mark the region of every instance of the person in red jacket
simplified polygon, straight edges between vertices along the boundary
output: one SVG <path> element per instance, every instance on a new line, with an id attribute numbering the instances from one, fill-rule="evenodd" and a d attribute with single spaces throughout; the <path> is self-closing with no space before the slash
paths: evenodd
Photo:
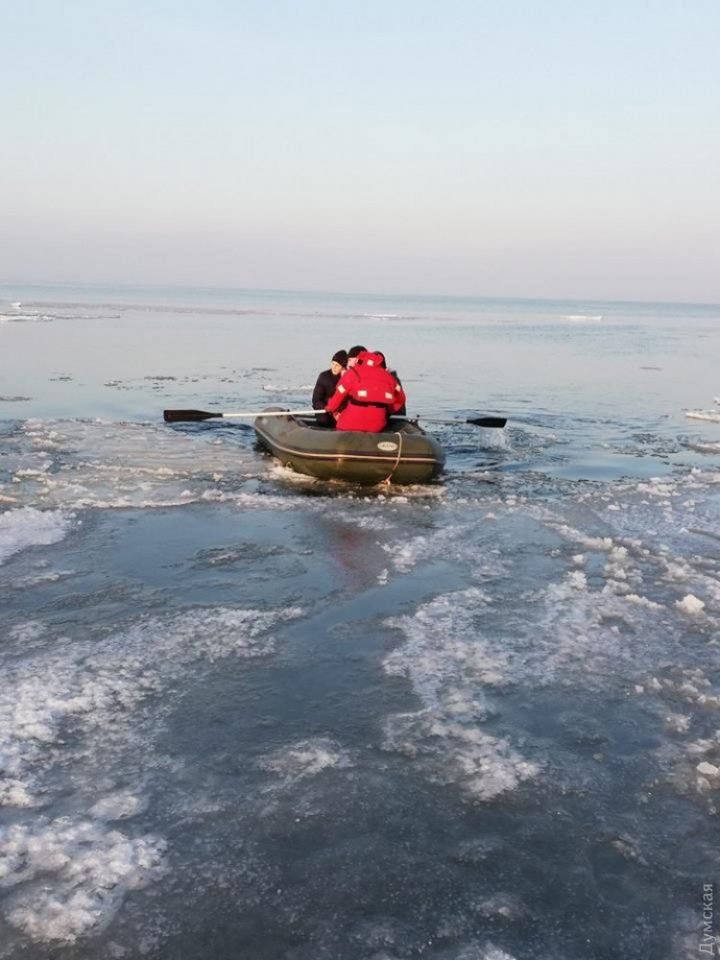
<path id="1" fill-rule="evenodd" d="M 406 394 L 405 398 L 401 406 L 392 412 L 400 416 L 406 416 L 407 412 L 406 407 Z M 401 381 L 396 370 L 389 370 L 390 374 L 394 377 L 400 389 L 403 390 Z M 384 353 L 377 351 L 378 355 L 381 359 L 381 366 L 385 369 L 387 369 L 386 359 Z"/>
<path id="2" fill-rule="evenodd" d="M 338 383 L 335 393 L 328 402 L 326 410 L 337 417 L 337 429 L 370 432 L 379 432 L 386 428 L 389 415 L 400 409 L 406 400 L 404 392 L 396 379 L 381 365 L 382 355 L 364 350 L 359 355 L 355 366 L 349 367 Z"/>

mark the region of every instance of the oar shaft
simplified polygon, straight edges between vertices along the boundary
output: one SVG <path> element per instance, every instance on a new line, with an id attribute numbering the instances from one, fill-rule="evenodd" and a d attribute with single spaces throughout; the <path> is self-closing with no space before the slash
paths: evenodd
<path id="1" fill-rule="evenodd" d="M 500 429 L 504 428 L 507 422 L 507 418 L 494 416 L 479 417 L 462 419 L 456 418 L 444 418 L 428 416 L 416 415 L 414 416 L 392 416 L 390 420 L 423 420 L 427 422 L 454 425 L 469 425 Z"/>
<path id="2" fill-rule="evenodd" d="M 246 418 L 269 417 L 294 416 L 312 416 L 325 411 L 313 409 L 309 410 L 268 411 L 241 412 L 222 413 L 223 419 L 232 418 Z"/>
<path id="3" fill-rule="evenodd" d="M 309 410 L 255 411 L 233 412 L 206 411 L 190 409 L 182 409 L 180 410 L 165 410 L 163 414 L 165 422 L 196 422 L 211 419 L 224 419 L 237 418 L 254 419 L 258 417 L 310 416 L 322 411 Z"/>

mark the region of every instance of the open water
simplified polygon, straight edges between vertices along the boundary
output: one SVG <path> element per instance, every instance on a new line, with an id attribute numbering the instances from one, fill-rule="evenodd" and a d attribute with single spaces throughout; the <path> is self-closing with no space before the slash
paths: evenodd
<path id="1" fill-rule="evenodd" d="M 0 298 L 0 959 L 113 960 L 137 958 L 284 960 L 568 960 L 695 957 L 720 930 L 718 812 L 720 797 L 720 443 L 720 306 L 377 297 L 239 291 L 5 286 Z M 426 488 L 359 490 L 298 479 L 256 449 L 251 425 L 219 423 L 164 425 L 163 407 L 256 409 L 268 404 L 307 405 L 312 384 L 335 350 L 359 342 L 384 350 L 408 389 L 410 412 L 456 416 L 498 412 L 510 418 L 506 431 L 437 426 L 449 460 L 443 480 Z M 687 410 L 708 410 L 708 420 L 687 419 Z"/>

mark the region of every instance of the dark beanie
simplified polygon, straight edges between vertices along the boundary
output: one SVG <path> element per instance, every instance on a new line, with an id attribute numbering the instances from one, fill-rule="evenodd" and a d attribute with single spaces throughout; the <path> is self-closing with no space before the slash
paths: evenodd
<path id="1" fill-rule="evenodd" d="M 346 351 L 341 349 L 334 354 L 331 360 L 340 364 L 341 366 L 346 367 L 347 365 L 348 355 Z"/>
<path id="2" fill-rule="evenodd" d="M 367 348 L 361 345 L 357 345 L 350 348 L 348 352 L 348 357 L 353 358 L 357 357 L 361 352 L 366 352 Z"/>

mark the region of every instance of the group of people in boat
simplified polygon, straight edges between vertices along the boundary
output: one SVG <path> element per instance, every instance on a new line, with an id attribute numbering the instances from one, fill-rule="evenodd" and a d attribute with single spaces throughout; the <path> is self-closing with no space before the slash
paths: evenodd
<path id="1" fill-rule="evenodd" d="M 313 392 L 312 407 L 319 412 L 316 416 L 318 425 L 330 428 L 368 432 L 378 432 L 385 429 L 391 415 L 404 415 L 406 411 L 406 396 L 396 372 L 388 370 L 384 354 L 378 351 L 371 351 L 359 344 L 347 351 L 339 350 L 332 357 L 330 368 L 319 375 Z"/>

